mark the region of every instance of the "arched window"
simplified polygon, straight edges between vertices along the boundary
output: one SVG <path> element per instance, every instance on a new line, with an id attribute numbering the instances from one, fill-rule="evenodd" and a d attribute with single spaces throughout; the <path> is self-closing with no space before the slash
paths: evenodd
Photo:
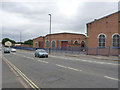
<path id="1" fill-rule="evenodd" d="M 78 45 L 78 41 L 75 41 L 74 44 L 77 45 Z"/>
<path id="2" fill-rule="evenodd" d="M 118 34 L 114 34 L 112 38 L 113 39 L 112 42 L 113 47 L 120 47 L 120 35 Z"/>
<path id="3" fill-rule="evenodd" d="M 81 43 L 81 47 L 85 47 L 85 42 L 83 40 Z"/>
<path id="4" fill-rule="evenodd" d="M 100 34 L 102 35 L 99 35 L 98 39 L 99 47 L 105 47 L 106 43 L 106 36 L 104 34 Z"/>
<path id="5" fill-rule="evenodd" d="M 49 41 L 46 41 L 46 47 L 49 47 Z"/>
<path id="6" fill-rule="evenodd" d="M 55 41 L 52 41 L 52 46 L 54 49 L 55 45 Z"/>
<path id="7" fill-rule="evenodd" d="M 37 49 L 37 44 L 39 43 L 35 42 L 35 46 Z"/>

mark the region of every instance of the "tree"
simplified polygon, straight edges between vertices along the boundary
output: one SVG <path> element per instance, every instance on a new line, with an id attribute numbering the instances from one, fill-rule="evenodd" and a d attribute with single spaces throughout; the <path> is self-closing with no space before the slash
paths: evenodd
<path id="1" fill-rule="evenodd" d="M 26 41 L 25 40 L 24 44 L 31 45 L 33 45 L 33 40 L 30 39 Z"/>
<path id="2" fill-rule="evenodd" d="M 15 41 L 8 38 L 4 38 L 2 41 L 2 44 L 5 45 L 5 42 L 9 41 L 13 44 L 17 44 L 16 43 Z"/>

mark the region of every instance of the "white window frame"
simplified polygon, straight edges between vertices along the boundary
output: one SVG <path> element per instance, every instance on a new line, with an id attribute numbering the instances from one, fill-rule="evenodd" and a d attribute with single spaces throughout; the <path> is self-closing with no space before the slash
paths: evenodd
<path id="1" fill-rule="evenodd" d="M 46 40 L 45 44 L 46 43 L 46 47 L 49 47 L 50 46 L 50 41 L 49 40 Z M 46 42 L 48 42 L 47 41 L 49 42 L 48 46 Z"/>
<path id="2" fill-rule="evenodd" d="M 78 40 L 77 40 L 75 40 L 73 44 L 76 45 L 78 45 L 79 44 Z M 76 41 L 78 42 L 78 44 L 75 44 Z"/>
<path id="3" fill-rule="evenodd" d="M 35 46 L 37 49 L 38 45 L 38 42 L 35 42 Z"/>
<path id="4" fill-rule="evenodd" d="M 98 38 L 98 47 L 101 48 L 105 48 L 106 46 L 106 38 L 107 38 L 106 34 L 102 33 L 100 33 L 97 38 Z M 100 44 L 99 39 L 100 35 L 104 35 L 105 37 L 105 46 L 99 46 L 99 42 Z"/>
<path id="5" fill-rule="evenodd" d="M 52 47 L 54 48 L 55 48 L 55 44 L 54 47 L 53 46 L 53 42 L 57 43 L 56 42 L 54 39 L 52 42 Z"/>
<path id="6" fill-rule="evenodd" d="M 120 34 L 116 33 L 115 32 L 112 36 L 112 47 L 116 47 L 114 46 L 113 45 L 114 41 L 113 43 L 113 38 L 116 34 L 117 35 L 120 37 Z M 120 45 L 120 42 L 118 42 L 119 43 Z"/>

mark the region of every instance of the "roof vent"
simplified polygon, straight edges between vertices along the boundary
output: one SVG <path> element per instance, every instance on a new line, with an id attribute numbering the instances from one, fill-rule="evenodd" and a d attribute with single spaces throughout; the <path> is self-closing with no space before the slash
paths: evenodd
<path id="1" fill-rule="evenodd" d="M 94 21 L 97 21 L 97 19 L 94 19 Z"/>

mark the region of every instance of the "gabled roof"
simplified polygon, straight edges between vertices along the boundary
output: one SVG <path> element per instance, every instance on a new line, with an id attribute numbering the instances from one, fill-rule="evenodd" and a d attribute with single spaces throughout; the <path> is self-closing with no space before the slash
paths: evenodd
<path id="1" fill-rule="evenodd" d="M 93 19 L 95 20 L 87 23 L 88 24 L 89 24 L 97 21 L 110 16 L 117 13 L 120 13 L 120 11 L 116 11 L 118 12 L 115 12 L 106 16 L 103 17 L 98 19 Z"/>
<path id="2" fill-rule="evenodd" d="M 44 38 L 44 36 L 39 36 L 39 37 L 32 39 L 34 40 L 40 38 Z"/>

